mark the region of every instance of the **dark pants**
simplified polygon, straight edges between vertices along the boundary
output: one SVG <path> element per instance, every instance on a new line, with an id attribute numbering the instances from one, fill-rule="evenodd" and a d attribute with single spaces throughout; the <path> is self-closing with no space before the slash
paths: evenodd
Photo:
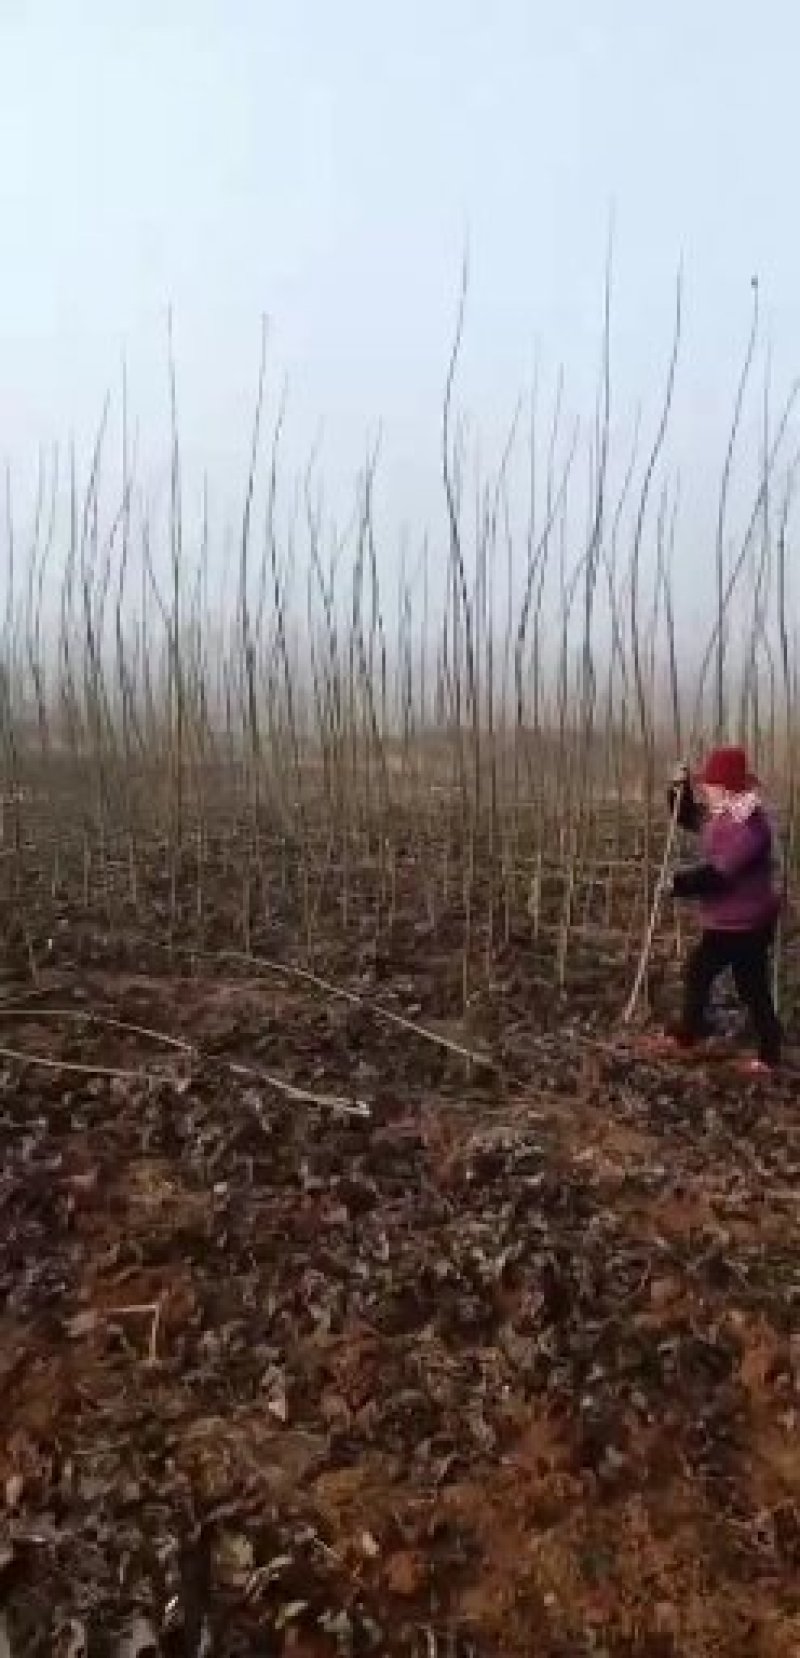
<path id="1" fill-rule="evenodd" d="M 688 1044 L 699 1039 L 705 1032 L 705 1017 L 713 983 L 722 972 L 730 967 L 738 996 L 749 1012 L 757 1038 L 759 1059 L 770 1064 L 777 1063 L 780 1057 L 782 1031 L 773 1004 L 770 983 L 770 952 L 775 930 L 773 925 L 750 932 L 705 931 L 688 958 L 685 972 L 683 1010 L 678 1033 L 679 1039 Z"/>

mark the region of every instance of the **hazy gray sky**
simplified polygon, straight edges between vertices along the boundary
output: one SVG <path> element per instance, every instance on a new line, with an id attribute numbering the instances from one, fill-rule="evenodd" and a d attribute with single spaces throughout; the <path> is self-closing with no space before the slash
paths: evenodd
<path id="1" fill-rule="evenodd" d="M 146 447 L 164 434 L 166 307 L 173 303 L 182 416 L 186 441 L 233 487 L 244 463 L 262 311 L 272 318 L 274 380 L 290 375 L 290 445 L 298 458 L 323 417 L 326 472 L 349 479 L 379 418 L 384 422 L 386 486 L 394 506 L 416 521 L 434 510 L 440 396 L 466 232 L 473 269 L 462 390 L 493 454 L 539 347 L 545 380 L 564 359 L 571 405 L 588 412 L 597 362 L 605 240 L 611 203 L 616 209 L 615 396 L 625 413 L 660 385 L 669 344 L 675 266 L 682 254 L 686 273 L 686 331 L 676 413 L 676 446 L 683 468 L 717 471 L 748 319 L 750 273 L 759 271 L 778 387 L 800 369 L 800 237 L 796 221 L 796 93 L 800 16 L 796 0 L 672 0 L 659 6 L 632 0 L 178 0 L 0 0 L 0 184 L 4 251 L 0 263 L 0 450 L 23 472 L 39 441 L 90 432 L 124 352 Z"/>

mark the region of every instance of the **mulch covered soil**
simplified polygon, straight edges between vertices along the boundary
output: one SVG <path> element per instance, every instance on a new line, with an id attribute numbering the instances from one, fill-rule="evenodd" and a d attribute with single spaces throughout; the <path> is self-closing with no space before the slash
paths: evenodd
<path id="1" fill-rule="evenodd" d="M 51 977 L 0 1010 L 0 1108 L 0 1652 L 73 1654 L 111 1652 L 482 1655 L 795 1658 L 800 1651 L 800 1112 L 796 1083 L 748 1086 L 712 1069 L 672 1070 L 588 1041 L 575 1025 L 525 1031 L 523 1006 L 498 1076 L 297 980 L 138 976 L 92 966 Z M 116 1072 L 96 1075 L 23 1063 L 7 1050 Z M 326 1099 L 286 1096 L 274 1078 Z"/>

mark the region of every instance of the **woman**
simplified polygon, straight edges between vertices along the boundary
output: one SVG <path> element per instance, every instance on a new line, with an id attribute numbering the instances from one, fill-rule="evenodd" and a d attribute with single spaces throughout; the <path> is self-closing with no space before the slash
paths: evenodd
<path id="1" fill-rule="evenodd" d="M 697 780 L 696 793 L 686 766 L 680 769 L 669 792 L 669 802 L 680 826 L 700 836 L 700 861 L 676 871 L 671 890 L 676 899 L 698 899 L 703 934 L 686 962 L 681 1020 L 669 1045 L 688 1050 L 706 1035 L 706 1014 L 713 982 L 729 967 L 740 999 L 749 1012 L 758 1043 L 757 1058 L 747 1063 L 750 1073 L 769 1072 L 779 1064 L 782 1034 L 770 990 L 770 957 L 780 906 L 773 870 L 773 834 L 756 777 L 750 772 L 744 749 L 724 746 L 711 752 Z"/>

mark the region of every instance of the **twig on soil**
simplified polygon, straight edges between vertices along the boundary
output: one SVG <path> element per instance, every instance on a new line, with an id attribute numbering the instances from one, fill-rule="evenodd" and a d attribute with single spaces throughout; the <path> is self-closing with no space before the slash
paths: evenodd
<path id="1" fill-rule="evenodd" d="M 157 1073 L 140 1069 L 115 1068 L 97 1064 L 74 1062 L 0 1046 L 0 1060 L 5 1060 L 22 1065 L 28 1065 L 47 1070 L 97 1077 L 104 1077 L 115 1080 L 134 1081 L 160 1080 Z"/>
<path id="2" fill-rule="evenodd" d="M 230 1061 L 226 1061 L 226 1068 L 235 1076 L 264 1083 L 294 1101 L 332 1110 L 344 1114 L 365 1118 L 369 1118 L 371 1114 L 369 1105 L 364 1101 L 344 1099 L 336 1096 L 319 1094 L 288 1082 L 269 1072 Z"/>
<path id="3" fill-rule="evenodd" d="M 157 1361 L 157 1343 L 161 1320 L 164 1296 L 154 1302 L 135 1304 L 107 1309 L 103 1315 L 107 1321 L 132 1316 L 149 1316 L 151 1320 L 147 1357 L 147 1365 L 155 1365 Z"/>
<path id="4" fill-rule="evenodd" d="M 345 987 L 323 978 L 307 969 L 288 963 L 278 963 L 251 953 L 233 951 L 209 952 L 173 947 L 173 954 L 189 955 L 195 960 L 212 963 L 224 961 L 243 964 L 255 969 L 252 982 L 257 983 L 267 974 L 306 983 L 336 999 L 342 1000 L 371 1014 L 376 1018 L 408 1032 L 437 1047 L 451 1053 L 473 1065 L 497 1073 L 500 1068 L 492 1056 L 468 1047 Z M 540 980 L 541 987 L 552 989 L 548 980 Z"/>
<path id="5" fill-rule="evenodd" d="M 92 1309 L 85 1314 L 80 1314 L 72 1323 L 71 1334 L 78 1336 L 92 1333 L 99 1323 L 112 1324 L 117 1320 L 130 1317 L 149 1317 L 151 1321 L 146 1363 L 151 1366 L 157 1363 L 157 1345 L 165 1296 L 161 1295 L 156 1301 L 130 1304 L 100 1309 Z"/>
<path id="6" fill-rule="evenodd" d="M 198 1050 L 191 1043 L 159 1030 L 86 1010 L 60 1007 L 55 1008 L 19 1007 L 7 1008 L 0 1005 L 0 1017 L 7 1013 L 12 1013 L 14 1018 L 39 1020 L 50 1019 L 68 1019 L 113 1029 L 142 1037 L 191 1055 L 196 1054 Z"/>
<path id="7" fill-rule="evenodd" d="M 230 1061 L 222 1061 L 232 1075 L 261 1082 L 296 1102 L 364 1118 L 371 1116 L 370 1107 L 366 1102 L 317 1093 L 288 1082 L 272 1073 Z M 14 1010 L 14 1017 L 62 1017 L 110 1027 L 155 1040 L 199 1060 L 204 1058 L 202 1050 L 187 1042 L 155 1029 L 72 1009 L 29 1009 Z M 0 1047 L 0 1057 L 53 1070 L 125 1080 L 156 1080 L 159 1074 L 152 1071 L 123 1069 L 76 1062 Z"/>
<path id="8" fill-rule="evenodd" d="M 163 1298 L 159 1298 L 154 1310 L 148 1347 L 148 1364 L 152 1366 L 156 1364 L 158 1359 L 157 1350 L 158 1335 L 160 1330 L 163 1302 Z"/>
<path id="9" fill-rule="evenodd" d="M 654 935 L 663 898 L 669 878 L 673 848 L 677 833 L 680 808 L 681 790 L 676 787 L 674 800 L 662 860 L 653 895 L 650 913 L 644 939 L 639 957 L 632 987 L 622 1015 L 622 1025 L 630 1025 L 636 1011 L 651 955 Z"/>
<path id="10" fill-rule="evenodd" d="M 413 1034 L 430 1043 L 454 1054 L 477 1066 L 496 1071 L 499 1067 L 491 1056 L 471 1049 L 406 1017 L 347 988 L 325 979 L 309 970 L 290 964 L 273 962 L 263 957 L 232 951 L 224 951 L 217 958 L 244 962 L 265 972 L 307 983 L 327 994 L 364 1010 L 375 1017 Z"/>

